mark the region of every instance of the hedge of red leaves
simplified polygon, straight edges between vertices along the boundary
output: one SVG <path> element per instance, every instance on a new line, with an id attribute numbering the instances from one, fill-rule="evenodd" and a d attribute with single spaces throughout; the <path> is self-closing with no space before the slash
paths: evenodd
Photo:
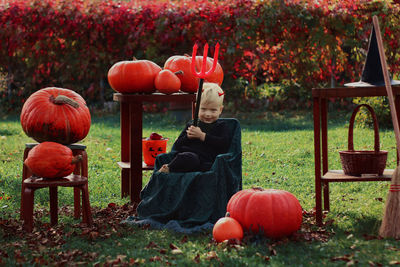
<path id="1" fill-rule="evenodd" d="M 72 89 L 83 95 L 91 103 L 111 99 L 112 91 L 107 85 L 106 72 L 115 62 L 132 58 L 149 59 L 162 66 L 167 58 L 173 55 L 190 53 L 195 42 L 203 44 L 208 41 L 212 47 L 217 41 L 221 44 L 220 61 L 228 80 L 243 77 L 257 84 L 269 82 L 296 86 L 296 95 L 309 95 L 310 88 L 317 86 L 326 86 L 332 78 L 340 82 L 357 80 L 360 75 L 370 32 L 372 15 L 379 15 L 389 65 L 392 73 L 399 73 L 399 5 L 383 1 L 351 0 L 324 1 L 308 0 L 280 0 L 258 1 L 245 0 L 231 1 L 223 0 L 210 2 L 189 0 L 168 2 L 164 1 L 138 1 L 124 2 L 92 0 L 69 1 L 65 0 L 11 0 L 0 3 L 0 72 L 7 84 L 0 89 L 0 101 L 2 105 L 10 101 L 9 108 L 18 108 L 31 93 L 46 86 L 58 86 Z"/>

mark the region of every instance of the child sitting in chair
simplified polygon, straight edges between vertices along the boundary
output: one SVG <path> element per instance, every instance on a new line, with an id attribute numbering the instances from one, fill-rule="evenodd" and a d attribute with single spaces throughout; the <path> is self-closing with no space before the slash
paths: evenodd
<path id="1" fill-rule="evenodd" d="M 206 171 L 210 169 L 218 154 L 222 154 L 227 152 L 230 144 L 229 130 L 225 122 L 218 119 L 223 109 L 224 92 L 216 83 L 204 83 L 199 112 L 199 121 L 197 127 L 188 123 L 175 142 L 175 147 L 178 153 L 168 164 L 164 164 L 159 170 L 159 172 L 167 173 L 172 172 L 183 172 Z"/>

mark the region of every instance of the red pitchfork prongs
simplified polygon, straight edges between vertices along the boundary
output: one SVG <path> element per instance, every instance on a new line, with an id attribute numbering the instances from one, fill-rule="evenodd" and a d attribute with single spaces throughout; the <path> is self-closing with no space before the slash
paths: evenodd
<path id="1" fill-rule="evenodd" d="M 191 66 L 191 70 L 194 76 L 204 79 L 205 78 L 212 74 L 215 70 L 218 62 L 219 44 L 218 42 L 215 47 L 213 64 L 212 68 L 208 71 L 206 73 L 207 63 L 208 47 L 208 43 L 206 43 L 204 47 L 203 54 L 203 58 L 201 70 L 200 73 L 196 72 L 196 59 L 197 49 L 198 47 L 196 43 L 193 47 Z"/>
<path id="2" fill-rule="evenodd" d="M 217 43 L 215 47 L 213 65 L 211 69 L 207 71 L 206 72 L 207 65 L 208 43 L 206 43 L 204 47 L 203 56 L 202 67 L 200 73 L 196 72 L 196 59 L 197 49 L 198 47 L 196 43 L 193 47 L 191 66 L 191 70 L 194 76 L 200 78 L 199 85 L 197 93 L 196 105 L 195 110 L 193 121 L 193 125 L 196 126 L 198 125 L 198 117 L 202 91 L 204 79 L 205 78 L 209 76 L 215 71 L 218 61 L 219 43 Z"/>

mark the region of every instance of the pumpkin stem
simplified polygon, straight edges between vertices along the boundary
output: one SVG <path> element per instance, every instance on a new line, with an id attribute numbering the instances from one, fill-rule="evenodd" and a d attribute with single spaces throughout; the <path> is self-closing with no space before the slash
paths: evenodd
<path id="1" fill-rule="evenodd" d="M 264 188 L 260 187 L 252 187 L 252 189 L 259 191 L 264 191 Z"/>
<path id="2" fill-rule="evenodd" d="M 79 162 L 83 159 L 81 155 L 78 155 L 76 156 L 72 159 L 71 164 L 75 164 Z"/>
<path id="3" fill-rule="evenodd" d="M 183 76 L 184 72 L 181 70 L 178 71 L 173 74 L 178 75 L 182 74 Z"/>
<path id="4" fill-rule="evenodd" d="M 53 95 L 50 96 L 50 101 L 55 104 L 60 105 L 67 104 L 75 108 L 79 108 L 79 103 L 72 99 L 64 95 L 58 95 L 55 99 Z"/>

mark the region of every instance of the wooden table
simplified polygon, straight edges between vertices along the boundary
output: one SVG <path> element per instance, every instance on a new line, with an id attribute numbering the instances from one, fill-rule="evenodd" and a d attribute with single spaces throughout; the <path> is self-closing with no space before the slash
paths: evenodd
<path id="1" fill-rule="evenodd" d="M 333 98 L 364 97 L 387 96 L 386 88 L 383 86 L 372 86 L 370 87 L 353 87 L 331 88 L 318 88 L 312 89 L 313 103 L 314 131 L 314 145 L 315 167 L 316 221 L 318 225 L 322 225 L 322 190 L 324 201 L 324 210 L 329 210 L 329 183 L 334 182 L 356 182 L 379 181 L 390 181 L 393 170 L 385 170 L 382 176 L 353 176 L 345 175 L 342 170 L 329 170 L 328 163 L 328 145 L 327 108 L 328 99 Z M 397 113 L 400 111 L 400 86 L 393 86 L 395 98 L 395 102 Z M 400 118 L 400 114 L 396 115 Z"/>
<path id="2" fill-rule="evenodd" d="M 137 205 L 140 201 L 140 192 L 142 188 L 142 170 L 153 170 L 153 166 L 147 166 L 142 160 L 142 143 L 143 103 L 175 102 L 192 103 L 192 113 L 195 102 L 196 94 L 178 93 L 167 95 L 159 93 L 149 94 L 129 94 L 115 93 L 113 96 L 114 101 L 120 102 L 121 139 L 121 162 L 117 162 L 121 169 L 121 196 L 124 197 L 129 195 L 131 203 L 136 203 Z"/>

